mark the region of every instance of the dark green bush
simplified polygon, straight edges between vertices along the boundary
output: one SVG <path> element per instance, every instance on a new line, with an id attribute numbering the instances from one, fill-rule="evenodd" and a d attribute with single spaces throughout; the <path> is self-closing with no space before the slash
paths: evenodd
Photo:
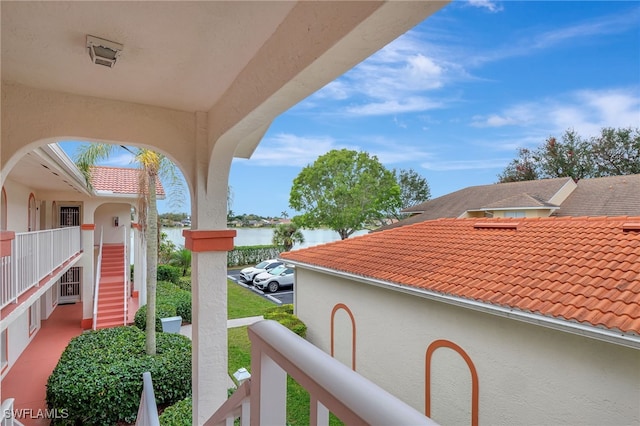
<path id="1" fill-rule="evenodd" d="M 164 318 L 176 316 L 176 307 L 169 304 L 156 304 L 156 331 L 161 332 L 162 328 L 161 318 Z M 147 304 L 138 309 L 134 317 L 134 325 L 139 329 L 143 331 L 146 329 L 146 318 Z"/>
<path id="2" fill-rule="evenodd" d="M 264 314 L 264 318 L 277 321 L 298 335 L 304 338 L 306 337 L 306 333 L 307 327 L 297 316 L 293 315 L 293 305 L 289 304 L 283 305 L 268 309 Z"/>
<path id="3" fill-rule="evenodd" d="M 188 397 L 165 409 L 159 418 L 160 424 L 162 426 L 192 426 L 192 397 Z"/>
<path id="4" fill-rule="evenodd" d="M 157 335 L 157 354 L 153 356 L 145 355 L 145 333 L 134 327 L 117 327 L 85 333 L 71 340 L 47 382 L 46 398 L 49 409 L 65 409 L 69 416 L 65 419 L 57 419 L 51 424 L 70 425 L 83 424 L 111 426 L 120 421 L 130 423 L 135 421 L 143 385 L 142 372 L 149 371 L 152 376 L 156 400 L 159 405 L 170 405 L 191 395 L 191 340 L 178 334 L 161 333 Z"/>
<path id="5" fill-rule="evenodd" d="M 191 323 L 192 319 L 192 304 L 191 293 L 170 282 L 158 282 L 156 290 L 156 331 L 162 331 L 161 318 L 177 316 L 181 316 L 184 323 Z M 134 317 L 134 324 L 140 329 L 145 331 L 146 325 L 146 305 L 139 308 Z"/>
<path id="6" fill-rule="evenodd" d="M 182 272 L 181 268 L 164 264 L 160 264 L 157 269 L 157 282 L 163 281 L 167 281 L 176 284 L 178 283 L 181 276 L 182 276 Z"/>

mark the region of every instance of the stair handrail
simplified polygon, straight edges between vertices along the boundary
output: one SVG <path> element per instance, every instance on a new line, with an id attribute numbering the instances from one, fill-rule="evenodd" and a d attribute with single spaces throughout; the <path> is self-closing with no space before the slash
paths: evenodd
<path id="1" fill-rule="evenodd" d="M 15 418 L 14 403 L 15 398 L 8 398 L 2 402 L 0 409 L 1 413 L 1 418 L 0 425 L 5 426 L 25 426 Z"/>
<path id="2" fill-rule="evenodd" d="M 92 329 L 96 331 L 97 323 L 98 301 L 99 283 L 100 285 L 101 273 L 102 252 L 103 246 L 103 228 L 102 226 L 100 232 L 99 249 L 96 270 L 94 288 L 94 295 L 93 318 L 93 324 Z"/>
<path id="3" fill-rule="evenodd" d="M 123 258 L 124 266 L 123 270 L 124 278 L 124 318 L 123 325 L 127 326 L 128 314 L 128 306 L 129 286 L 127 262 L 127 227 L 123 225 L 123 239 L 124 253 Z"/>

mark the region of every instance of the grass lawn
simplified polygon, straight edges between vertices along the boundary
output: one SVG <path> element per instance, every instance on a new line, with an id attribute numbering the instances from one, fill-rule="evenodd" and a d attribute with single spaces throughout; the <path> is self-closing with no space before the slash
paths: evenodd
<path id="1" fill-rule="evenodd" d="M 227 280 L 228 304 L 228 319 L 242 318 L 262 315 L 266 309 L 277 306 L 276 304 L 259 296 L 250 290 L 243 287 L 231 280 Z"/>
<path id="2" fill-rule="evenodd" d="M 276 306 L 275 304 L 264 299 L 251 291 L 240 286 L 228 279 L 228 319 L 262 315 L 266 309 Z M 246 326 L 228 329 L 228 369 L 230 376 L 242 366 L 250 370 L 251 357 L 250 352 L 251 347 Z M 288 425 L 310 425 L 309 417 L 310 409 L 310 401 L 308 392 L 290 377 L 287 379 L 287 419 Z M 329 425 L 336 426 L 344 424 L 331 414 Z"/>

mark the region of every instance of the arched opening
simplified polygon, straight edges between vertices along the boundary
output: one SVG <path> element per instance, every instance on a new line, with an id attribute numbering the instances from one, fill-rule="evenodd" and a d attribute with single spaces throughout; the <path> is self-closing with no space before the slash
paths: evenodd
<path id="1" fill-rule="evenodd" d="M 35 197 L 33 193 L 30 193 L 28 203 L 28 231 L 31 232 L 36 230 L 36 212 L 37 210 Z"/>
<path id="2" fill-rule="evenodd" d="M 448 348 L 459 354 L 466 364 L 469 370 L 471 378 L 471 426 L 477 426 L 479 423 L 479 387 L 477 370 L 468 354 L 459 346 L 454 343 L 447 340 L 437 340 L 430 344 L 426 352 L 425 369 L 425 415 L 430 418 L 432 414 L 432 378 L 433 374 L 432 365 L 432 359 L 435 351 L 440 348 Z"/>
<path id="3" fill-rule="evenodd" d="M 3 185 L 1 192 L 0 201 L 0 230 L 7 230 L 7 200 L 6 191 Z"/>
<path id="4" fill-rule="evenodd" d="M 350 309 L 344 304 L 341 303 L 334 306 L 331 315 L 331 356 L 336 357 L 336 336 L 335 332 L 336 326 L 336 315 L 338 311 L 342 310 L 347 314 L 350 319 L 351 327 L 351 346 L 350 350 L 351 354 L 351 367 L 355 372 L 356 368 L 356 325 L 354 316 Z"/>

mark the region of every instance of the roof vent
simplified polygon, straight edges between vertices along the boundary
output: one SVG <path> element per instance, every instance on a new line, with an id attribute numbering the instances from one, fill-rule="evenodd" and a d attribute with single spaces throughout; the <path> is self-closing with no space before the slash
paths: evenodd
<path id="1" fill-rule="evenodd" d="M 113 68 L 123 48 L 122 44 L 117 43 L 89 35 L 87 35 L 87 47 L 91 59 L 94 64 L 101 65 L 111 68 Z"/>
<path id="2" fill-rule="evenodd" d="M 635 222 L 631 223 L 624 223 L 622 224 L 622 228 L 623 232 L 630 232 L 634 231 L 636 232 L 640 232 L 640 222 Z"/>
<path id="3" fill-rule="evenodd" d="M 513 230 L 517 230 L 519 223 L 517 222 L 479 222 L 474 224 L 474 229 L 494 229 Z"/>

